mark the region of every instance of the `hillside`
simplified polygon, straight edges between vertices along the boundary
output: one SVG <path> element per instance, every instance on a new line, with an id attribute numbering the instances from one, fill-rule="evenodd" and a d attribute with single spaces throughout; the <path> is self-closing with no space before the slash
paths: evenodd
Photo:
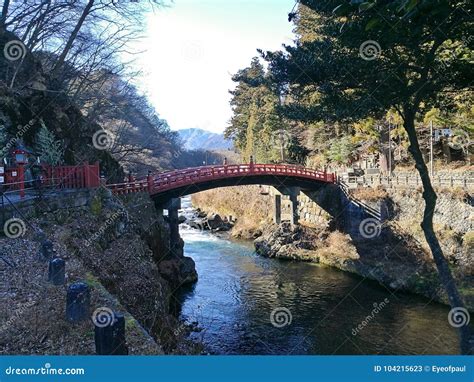
<path id="1" fill-rule="evenodd" d="M 184 147 L 188 150 L 215 150 L 232 148 L 232 141 L 228 140 L 224 138 L 223 134 L 219 134 L 207 131 L 202 129 L 196 128 L 189 128 L 189 129 L 178 130 L 179 135 L 184 143 Z"/>

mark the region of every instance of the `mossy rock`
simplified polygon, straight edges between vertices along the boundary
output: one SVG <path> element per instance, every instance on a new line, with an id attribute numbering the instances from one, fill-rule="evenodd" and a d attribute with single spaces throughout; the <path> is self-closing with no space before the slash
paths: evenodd
<path id="1" fill-rule="evenodd" d="M 102 205 L 102 200 L 100 196 L 101 195 L 97 195 L 91 200 L 90 207 L 91 213 L 95 215 L 95 216 L 99 216 L 101 214 L 103 206 Z"/>
<path id="2" fill-rule="evenodd" d="M 91 288 L 100 289 L 102 286 L 99 280 L 93 275 L 89 272 L 86 273 L 85 283 Z"/>

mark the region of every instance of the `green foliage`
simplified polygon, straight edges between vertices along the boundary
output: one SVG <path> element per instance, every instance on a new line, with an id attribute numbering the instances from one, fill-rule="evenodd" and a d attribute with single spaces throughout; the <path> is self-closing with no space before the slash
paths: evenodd
<path id="1" fill-rule="evenodd" d="M 367 118 L 354 123 L 353 125 L 355 132 L 355 134 L 352 140 L 355 143 L 361 143 L 366 142 L 371 146 L 367 147 L 369 152 L 373 152 L 377 151 L 379 147 L 380 131 L 374 118 L 370 117 Z"/>
<path id="2" fill-rule="evenodd" d="M 233 109 L 233 116 L 230 124 L 225 131 L 225 136 L 232 139 L 236 148 L 242 153 L 243 160 L 247 162 L 252 155 L 254 160 L 261 163 L 278 161 L 280 157 L 279 142 L 276 138 L 281 130 L 288 131 L 289 127 L 280 114 L 279 107 L 280 101 L 277 91 L 273 89 L 271 81 L 266 74 L 263 67 L 258 58 L 253 58 L 249 67 L 239 71 L 233 78 L 237 85 L 234 91 L 229 92 L 233 95 L 231 105 Z M 287 136 L 291 136 L 289 131 Z M 301 152 L 297 155 L 301 156 Z"/>
<path id="3" fill-rule="evenodd" d="M 37 135 L 36 144 L 36 150 L 39 156 L 42 161 L 54 166 L 60 165 L 63 160 L 63 150 L 61 142 L 59 140 L 55 140 L 55 137 L 53 133 L 49 131 L 43 120 L 40 119 L 41 127 Z"/>
<path id="4" fill-rule="evenodd" d="M 333 162 L 344 165 L 349 163 L 353 154 L 355 147 L 352 141 L 350 136 L 346 136 L 344 137 L 335 139 L 331 142 L 331 146 L 327 154 L 328 158 Z"/>
<path id="5" fill-rule="evenodd" d="M 270 75 L 275 87 L 284 85 L 291 91 L 288 97 L 290 101 L 283 109 L 285 119 L 301 122 L 310 130 L 316 125 L 313 152 L 318 156 L 331 134 L 324 127 L 350 126 L 354 128 L 336 132 L 336 136 L 354 135 L 354 143 L 370 142 L 369 149 L 376 150 L 378 134 L 374 127 L 376 123 L 385 125 L 390 118 L 392 125 L 392 138 L 406 147 L 408 136 L 402 127 L 414 128 L 415 123 L 423 121 L 423 114 L 435 108 L 443 111 L 438 114 L 444 126 L 460 124 L 472 127 L 472 92 L 467 88 L 474 78 L 470 66 L 474 60 L 472 45 L 473 26 L 468 15 L 473 9 L 473 3 L 468 1 L 430 0 L 354 1 L 330 0 L 326 1 L 304 0 L 299 5 L 295 26 L 298 39 L 295 45 L 285 46 L 283 51 L 261 53 L 269 65 Z M 463 100 L 455 100 L 452 94 L 467 94 Z M 366 42 L 371 42 L 373 50 L 364 50 Z"/>

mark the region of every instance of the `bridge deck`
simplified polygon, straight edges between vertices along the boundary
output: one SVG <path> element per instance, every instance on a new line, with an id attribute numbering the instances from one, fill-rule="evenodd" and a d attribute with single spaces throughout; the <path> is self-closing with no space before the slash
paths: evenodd
<path id="1" fill-rule="evenodd" d="M 108 185 L 109 188 L 116 194 L 123 194 L 135 192 L 146 191 L 153 195 L 157 195 L 170 190 L 210 181 L 226 179 L 247 177 L 270 176 L 296 178 L 327 183 L 334 183 L 336 179 L 334 174 L 324 172 L 295 165 L 277 164 L 240 164 L 234 165 L 204 166 L 179 170 L 175 170 L 154 174 L 146 178 L 132 182 Z"/>

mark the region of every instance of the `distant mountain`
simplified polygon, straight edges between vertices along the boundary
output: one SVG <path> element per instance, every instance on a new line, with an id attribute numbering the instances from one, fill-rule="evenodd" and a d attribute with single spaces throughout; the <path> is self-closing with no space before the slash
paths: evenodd
<path id="1" fill-rule="evenodd" d="M 202 129 L 196 128 L 188 128 L 190 129 L 177 130 L 184 143 L 184 147 L 188 150 L 221 150 L 225 149 L 232 148 L 232 141 L 224 138 L 223 134 L 214 133 Z"/>

